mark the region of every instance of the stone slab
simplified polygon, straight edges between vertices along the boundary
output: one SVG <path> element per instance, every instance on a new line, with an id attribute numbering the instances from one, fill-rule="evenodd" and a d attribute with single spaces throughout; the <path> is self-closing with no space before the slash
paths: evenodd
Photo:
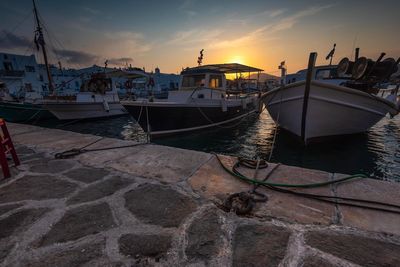
<path id="1" fill-rule="evenodd" d="M 312 256 L 308 256 L 304 259 L 302 267 L 338 267 L 338 265 L 332 263 L 320 257 L 314 255 Z"/>
<path id="2" fill-rule="evenodd" d="M 281 193 L 260 187 L 257 190 L 267 195 L 269 199 L 267 203 L 258 203 L 254 212 L 255 215 L 262 217 L 276 217 L 291 221 L 300 223 L 331 224 L 334 213 L 334 205 L 331 205 L 300 197 Z M 205 164 L 189 179 L 189 183 L 196 192 L 209 199 L 218 199 L 222 201 L 226 199 L 229 194 L 252 190 L 251 185 L 240 180 L 227 173 L 220 165 L 217 159 L 214 158 Z M 324 182 L 329 180 L 329 174 L 325 172 L 281 165 L 271 175 L 268 181 L 279 183 L 301 184 L 305 183 Z M 323 188 L 301 190 L 311 193 L 331 195 L 330 186 Z M 272 170 L 275 165 L 270 163 L 268 168 L 258 170 L 257 179 L 262 180 Z M 220 156 L 225 166 L 231 169 L 237 159 L 233 157 Z M 239 171 L 250 178 L 254 177 L 254 170 L 246 168 L 239 168 Z"/>
<path id="3" fill-rule="evenodd" d="M 13 248 L 15 244 L 15 239 L 13 240 L 13 236 L 17 235 L 23 232 L 44 215 L 49 209 L 42 208 L 40 209 L 32 209 L 22 210 L 15 213 L 1 220 L 0 221 L 0 264 Z"/>
<path id="4" fill-rule="evenodd" d="M 79 239 L 88 235 L 96 234 L 107 230 L 115 226 L 114 220 L 109 206 L 105 202 L 100 204 L 83 206 L 69 210 L 52 228 L 42 239 L 40 242 L 40 246 L 46 246 L 55 243 L 60 243 Z"/>
<path id="5" fill-rule="evenodd" d="M 331 231 L 311 231 L 305 235 L 306 244 L 325 252 L 359 265 L 368 267 L 377 266 L 400 266 L 400 245 L 358 235 L 347 233 L 343 233 Z"/>
<path id="6" fill-rule="evenodd" d="M 238 226 L 234 235 L 233 248 L 233 266 L 251 266 L 255 267 L 260 266 L 278 266 L 283 259 L 286 253 L 286 249 L 290 234 L 288 230 L 284 228 L 271 225 L 243 224 Z"/>
<path id="7" fill-rule="evenodd" d="M 9 204 L 11 205 L 6 205 L 0 206 L 0 215 L 4 214 L 10 211 L 18 208 L 22 206 L 21 204 Z"/>
<path id="8" fill-rule="evenodd" d="M 123 158 L 110 164 L 109 166 L 117 170 L 129 173 L 138 176 L 156 179 L 164 182 L 175 183 L 180 181 L 189 176 L 197 170 L 201 164 L 205 163 L 210 157 L 210 155 L 205 153 L 157 145 L 148 145 L 139 147 L 136 153 Z"/>
<path id="9" fill-rule="evenodd" d="M 202 261 L 205 265 L 209 265 L 209 261 L 217 256 L 220 248 L 222 247 L 222 237 L 223 233 L 221 227 L 221 222 L 218 215 L 215 210 L 208 210 L 200 217 L 195 219 L 190 226 L 187 231 L 187 235 L 188 243 L 185 251 L 189 261 L 191 262 L 195 262 Z"/>
<path id="10" fill-rule="evenodd" d="M 223 170 L 215 157 L 214 157 L 202 166 L 192 175 L 188 181 L 191 186 L 193 190 L 205 197 L 205 198 L 210 199 L 216 198 L 222 201 L 230 194 L 243 191 L 248 191 L 250 187 L 247 183 L 241 181 L 233 177 L 225 171 Z M 232 166 L 236 158 L 225 156 L 220 156 L 225 164 Z"/>
<path id="11" fill-rule="evenodd" d="M 48 254 L 43 255 L 40 257 L 22 261 L 22 266 L 48 266 L 67 267 L 90 266 L 94 266 L 91 261 L 101 258 L 105 249 L 105 242 L 100 243 L 87 244 L 72 248 L 61 251 L 52 252 Z M 106 262 L 102 262 L 105 264 L 102 266 L 111 266 Z"/>
<path id="12" fill-rule="evenodd" d="M 96 168 L 85 167 L 81 167 L 81 168 L 74 169 L 63 174 L 66 176 L 74 180 L 86 183 L 91 183 L 100 180 L 110 173 L 109 172 L 109 171 L 104 169 Z"/>
<path id="13" fill-rule="evenodd" d="M 370 231 L 383 232 L 400 235 L 400 214 L 391 213 L 366 209 L 341 205 L 338 206 L 341 213 L 341 220 L 343 225 L 355 227 Z M 398 205 L 400 206 L 400 183 L 388 182 L 370 179 L 361 179 L 345 182 L 337 185 L 337 195 L 341 197 L 346 197 L 376 201 Z M 338 177 L 342 177 L 345 175 L 335 175 Z"/>
<path id="14" fill-rule="evenodd" d="M 137 260 L 148 257 L 153 258 L 157 261 L 166 256 L 167 252 L 171 247 L 172 236 L 167 234 L 149 234 L 145 235 L 135 234 L 126 234 L 121 236 L 118 242 L 119 244 L 119 249 L 122 254 L 128 257 L 137 259 Z"/>
<path id="15" fill-rule="evenodd" d="M 322 224 L 327 225 L 331 224 L 335 215 L 335 205 L 322 202 L 316 200 L 288 194 L 273 191 L 268 189 L 264 191 L 268 194 L 269 199 L 266 205 L 259 205 L 259 213 L 266 213 L 273 217 L 284 218 L 300 223 Z M 284 165 L 279 165 L 272 173 L 268 180 L 268 182 L 281 184 L 310 184 L 330 181 L 330 174 L 322 171 Z M 333 196 L 330 185 L 321 187 L 301 189 L 301 188 L 282 187 L 283 189 L 310 194 Z M 259 176 L 262 180 L 263 176 L 261 172 Z"/>
<path id="16" fill-rule="evenodd" d="M 1 220 L 0 221 L 0 240 L 7 237 L 19 232 L 32 224 L 49 210 L 41 207 L 40 209 L 28 209 L 19 211 Z"/>
<path id="17" fill-rule="evenodd" d="M 125 194 L 125 206 L 131 213 L 144 223 L 159 225 L 165 227 L 178 227 L 187 216 L 193 212 L 198 207 L 191 197 L 186 196 L 167 186 L 156 185 L 152 184 L 143 184 Z"/>
<path id="18" fill-rule="evenodd" d="M 117 177 L 113 177 L 111 178 L 96 184 L 90 185 L 79 192 L 67 201 L 67 205 L 70 205 L 80 203 L 97 200 L 98 199 L 109 196 L 113 194 L 117 191 L 122 189 L 134 182 L 134 180 L 125 178 Z"/>
<path id="19" fill-rule="evenodd" d="M 31 172 L 42 173 L 49 173 L 53 174 L 62 172 L 71 169 L 74 165 L 75 164 L 71 161 L 67 160 L 47 160 L 43 161 L 38 164 L 33 164 L 30 169 Z"/>
<path id="20" fill-rule="evenodd" d="M 10 184 L 1 188 L 0 189 L 0 203 L 13 202 L 25 200 L 41 200 L 46 199 L 61 198 L 65 197 L 74 192 L 77 187 L 75 184 L 54 178 L 54 177 L 46 175 L 38 176 L 26 175 Z"/>

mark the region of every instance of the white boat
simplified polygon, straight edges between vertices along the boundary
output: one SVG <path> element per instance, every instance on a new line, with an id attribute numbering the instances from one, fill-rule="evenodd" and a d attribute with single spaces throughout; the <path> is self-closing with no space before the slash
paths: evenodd
<path id="1" fill-rule="evenodd" d="M 266 108 L 275 122 L 282 128 L 294 134 L 301 139 L 302 142 L 307 143 L 323 138 L 333 136 L 353 134 L 367 131 L 369 129 L 389 113 L 393 116 L 399 113 L 399 102 L 393 96 L 386 99 L 372 93 L 367 90 L 361 90 L 363 83 L 359 80 L 352 82 L 345 79 L 312 80 L 312 74 L 310 74 L 310 81 L 304 80 L 281 86 L 268 92 L 263 95 L 263 100 Z"/>
<path id="2" fill-rule="evenodd" d="M 260 102 L 260 93 L 230 95 L 227 91 L 227 87 L 225 73 L 256 72 L 263 71 L 259 69 L 235 63 L 230 64 L 215 64 L 196 67 L 183 70 L 179 88 L 177 91 L 169 91 L 167 100 L 156 100 L 138 99 L 135 101 L 122 101 L 123 105 L 136 120 L 145 131 L 153 137 L 176 134 L 216 127 L 226 127 L 227 123 L 235 125 L 239 123 L 249 115 L 258 111 Z"/>
<path id="3" fill-rule="evenodd" d="M 106 77 L 106 74 L 103 73 L 93 74 L 91 79 L 84 81 L 80 92 L 75 96 L 53 96 L 45 98 L 42 103 L 50 112 L 60 120 L 92 119 L 124 115 L 128 113 L 127 112 L 120 102 L 117 91 L 111 79 Z"/>

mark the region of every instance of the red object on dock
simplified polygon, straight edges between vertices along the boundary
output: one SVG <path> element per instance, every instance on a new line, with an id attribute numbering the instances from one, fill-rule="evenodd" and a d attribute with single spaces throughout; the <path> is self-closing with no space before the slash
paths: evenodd
<path id="1" fill-rule="evenodd" d="M 15 149 L 8 131 L 6 124 L 4 120 L 0 118 L 0 125 L 2 132 L 0 132 L 0 163 L 4 176 L 4 178 L 8 178 L 11 176 L 10 171 L 8 164 L 7 158 L 7 154 L 11 154 L 12 157 L 15 165 L 16 166 L 20 165 L 20 161 L 19 160 Z"/>

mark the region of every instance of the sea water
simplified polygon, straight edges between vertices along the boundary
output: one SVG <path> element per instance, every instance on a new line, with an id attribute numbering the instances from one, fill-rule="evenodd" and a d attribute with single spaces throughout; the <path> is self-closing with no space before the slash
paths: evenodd
<path id="1" fill-rule="evenodd" d="M 278 129 L 268 113 L 265 111 L 259 115 L 246 118 L 238 127 L 221 127 L 211 130 L 184 134 L 177 137 L 170 137 L 151 141 L 157 144 L 208 152 L 213 152 L 243 157 L 269 159 L 273 162 L 279 162 L 283 164 L 322 170 L 330 172 L 349 174 L 363 173 L 377 179 L 388 180 L 400 182 L 400 115 L 392 119 L 387 116 L 366 133 L 353 135 L 305 146 L 300 143 L 290 134 L 283 130 Z M 46 126 L 107 137 L 111 137 L 142 142 L 146 142 L 146 135 L 137 123 L 129 116 L 93 121 L 82 121 L 63 123 L 43 124 Z"/>

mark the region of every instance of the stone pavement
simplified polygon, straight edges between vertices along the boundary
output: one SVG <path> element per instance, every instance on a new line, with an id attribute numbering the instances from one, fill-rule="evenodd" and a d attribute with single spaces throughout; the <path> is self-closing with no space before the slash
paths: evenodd
<path id="1" fill-rule="evenodd" d="M 94 141 L 100 137 L 26 125 L 9 124 L 10 132 L 17 145 L 22 165 L 13 169 L 13 178 L 0 180 L 0 266 L 400 266 L 400 216 L 395 214 L 329 204 L 263 189 L 269 198 L 268 203 L 257 203 L 255 210 L 249 216 L 241 216 L 223 211 L 218 207 L 228 194 L 249 190 L 250 186 L 239 181 L 222 170 L 214 156 L 204 153 L 154 145 L 143 145 L 121 149 L 86 153 L 69 160 L 54 160 L 55 153 L 72 148 L 77 148 Z M 306 191 L 314 193 L 378 200 L 400 205 L 400 184 L 367 179 Z M 342 175 L 281 165 L 271 175 L 270 180 L 276 182 L 307 183 L 323 181 L 336 178 Z M 127 141 L 105 138 L 91 146 L 96 148 L 133 144 Z M 274 167 L 273 163 L 266 169 L 260 170 L 257 177 L 263 177 Z M 235 159 L 224 155 L 223 161 L 231 166 Z M 242 169 L 249 176 L 253 175 L 252 170 Z"/>

